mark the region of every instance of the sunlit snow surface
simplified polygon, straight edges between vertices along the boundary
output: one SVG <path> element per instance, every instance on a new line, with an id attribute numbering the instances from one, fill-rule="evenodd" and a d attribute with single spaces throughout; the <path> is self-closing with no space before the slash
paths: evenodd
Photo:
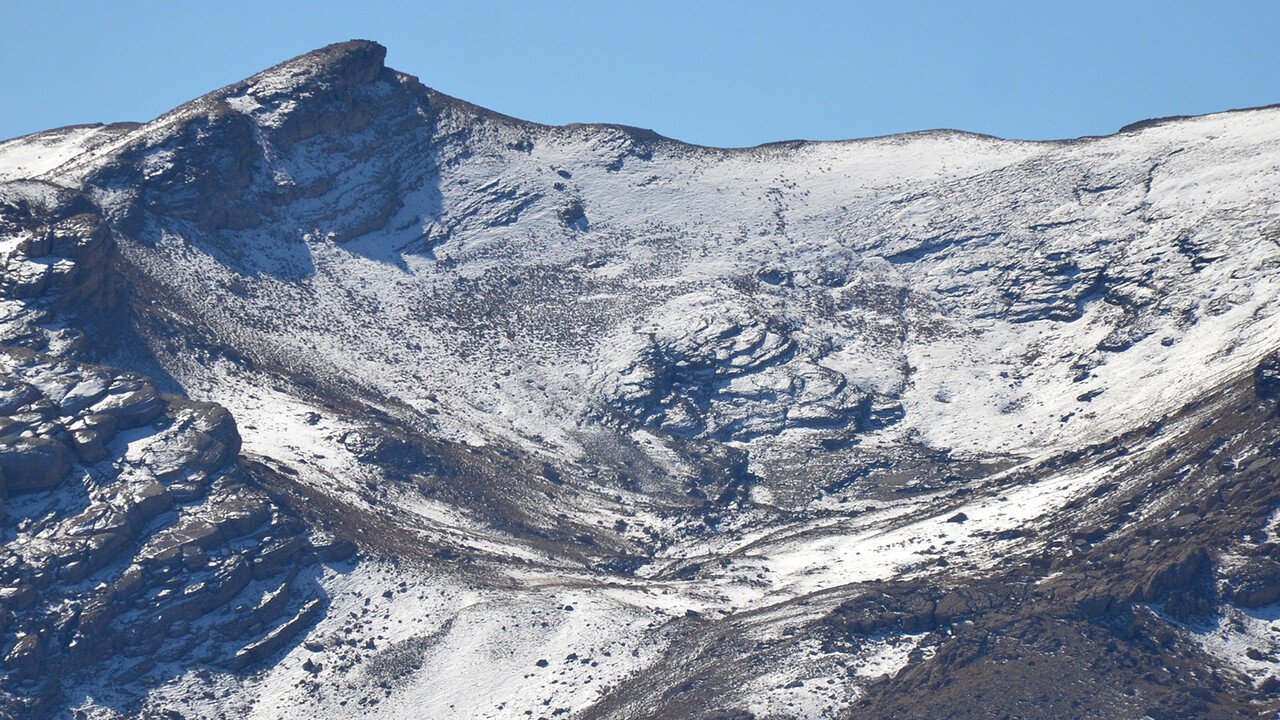
<path id="1" fill-rule="evenodd" d="M 125 126 L 81 125 L 43 132 L 17 138 L 0 143 L 0 182 L 40 177 L 72 159 L 125 133 L 132 128 Z"/>
<path id="2" fill-rule="evenodd" d="M 1113 435 L 1170 410 L 1212 381 L 1247 368 L 1280 341 L 1275 312 L 1280 284 L 1280 111 L 1273 108 L 1177 121 L 1111 137 L 1059 143 L 1023 143 L 950 132 L 724 151 L 660 142 L 638 155 L 626 131 L 597 127 L 549 128 L 490 118 L 461 145 L 429 144 L 425 128 L 384 146 L 369 129 L 348 138 L 362 153 L 335 154 L 319 139 L 268 152 L 272 182 L 299 187 L 330 177 L 331 190 L 280 208 L 267 226 L 209 236 L 184 223 L 148 224 L 142 241 L 121 247 L 129 260 L 204 312 L 201 320 L 229 345 L 254 352 L 259 364 L 343 382 L 442 437 L 476 446 L 501 441 L 564 462 L 591 463 L 599 408 L 625 402 L 654 336 L 697 337 L 710 318 L 733 315 L 763 338 L 783 327 L 799 350 L 783 367 L 736 380 L 725 391 L 813 393 L 820 367 L 857 390 L 899 398 L 903 419 L 859 437 L 863 448 L 908 441 L 963 457 L 998 457 L 1022 463 Z M 828 512 L 784 526 L 752 527 L 671 542 L 630 578 L 598 579 L 489 530 L 461 509 L 420 497 L 398 505 L 425 539 L 458 538 L 495 556 L 521 560 L 481 577 L 451 566 L 414 576 L 375 562 L 325 569 L 319 581 L 332 601 L 326 615 L 280 663 L 248 679 L 192 671 L 153 691 L 152 703 L 198 717 L 293 718 L 396 717 L 539 717 L 587 709 L 605 690 L 655 663 L 689 617 L 743 618 L 747 633 L 776 639 L 787 624 L 831 610 L 822 592 L 854 583 L 927 575 L 943 555 L 954 572 L 987 568 L 1028 541 L 994 539 L 1051 512 L 1107 479 L 1107 467 L 1008 488 L 997 475 L 963 503 L 928 493 L 852 508 L 814 503 Z M 358 426 L 274 385 L 269 375 L 173 357 L 166 368 L 195 397 L 216 400 L 233 411 L 249 455 L 268 459 L 358 505 L 360 484 L 377 478 L 343 449 L 340 437 Z M 897 671 L 914 645 L 908 636 L 870 645 L 837 667 L 819 658 L 744 685 L 742 703 L 755 713 L 827 717 L 867 679 Z M 145 173 L 171 171 L 179 112 L 99 147 L 98 129 L 73 129 L 0 143 L 0 180 L 35 176 L 72 185 L 90 174 L 98 157 L 131 143 L 146 145 Z M 775 469 L 817 450 L 820 432 L 787 427 L 731 443 L 751 453 L 752 470 L 763 479 L 753 499 L 768 505 Z M 224 103 L 270 131 L 294 106 L 255 99 L 290 91 L 289 78 L 267 77 Z M 337 243 L 389 174 L 401 173 L 391 193 L 404 204 L 379 228 Z M 642 428 L 628 437 L 658 465 L 679 476 L 682 463 L 661 433 Z M 1243 635 L 1268 635 L 1270 615 L 1238 619 L 1236 633 L 1206 631 L 1205 644 L 1226 653 Z M 77 703 L 89 717 L 114 718 L 110 688 L 87 685 Z M 465 106 L 449 106 L 434 121 L 437 135 L 477 124 Z M 664 579 L 677 564 L 731 558 L 690 582 Z M 629 520 L 662 529 L 669 520 L 640 508 Z M 109 209 L 125 199 L 105 187 L 94 198 Z M 563 222 L 568 201 L 579 202 L 586 220 Z M 575 509 L 609 518 L 609 506 Z"/>

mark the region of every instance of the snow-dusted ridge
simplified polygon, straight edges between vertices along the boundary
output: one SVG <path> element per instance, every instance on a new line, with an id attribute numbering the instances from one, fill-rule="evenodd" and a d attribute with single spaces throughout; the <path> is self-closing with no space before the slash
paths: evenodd
<path id="1" fill-rule="evenodd" d="M 1269 343 L 1273 212 L 1252 193 L 1275 176 L 1275 109 L 1239 112 L 1160 124 L 1135 132 L 1065 144 L 1013 142 L 945 132 L 731 151 L 696 148 L 608 126 L 543 127 L 492 115 L 416 87 L 408 76 L 369 71 L 379 54 L 362 49 L 336 59 L 306 56 L 180 108 L 60 171 L 69 183 L 103 171 L 123 149 L 145 176 L 161 179 L 195 160 L 167 148 L 181 128 L 249 119 L 261 159 L 242 169 L 248 196 L 289 203 L 265 217 L 227 218 L 244 230 L 208 233 L 178 226 L 150 231 L 164 252 L 166 268 L 189 268 L 181 293 L 220 300 L 209 322 L 217 333 L 246 333 L 239 319 L 266 305 L 290 318 L 296 351 L 322 347 L 320 369 L 369 380 L 418 410 L 428 402 L 413 384 L 480 408 L 519 434 L 560 433 L 502 407 L 541 405 L 571 420 L 587 410 L 577 398 L 617 397 L 608 367 L 635 365 L 645 334 L 634 329 L 660 319 L 668 303 L 757 305 L 756 323 L 782 323 L 832 351 L 800 347 L 798 360 L 835 370 L 853 390 L 894 395 L 909 404 L 908 424 L 925 429 L 931 446 L 1014 455 L 1076 442 L 1082 431 L 1061 416 L 1092 414 L 1091 426 L 1113 433 L 1130 421 L 1127 407 L 1171 406 L 1187 366 L 1170 362 L 1195 347 L 1190 369 L 1229 350 L 1245 366 L 1261 353 L 1231 348 L 1238 335 Z M 295 127 L 311 123 L 297 96 L 353 102 L 353 124 L 369 123 L 351 140 L 374 154 L 356 166 L 327 152 L 319 138 L 294 144 Z M 534 400 L 509 383 L 498 393 L 486 381 L 511 356 L 558 366 L 536 374 L 554 379 L 560 393 Z M 400 94 L 418 116 L 392 152 L 379 140 L 371 108 Z M 1100 395 L 1084 406 L 1074 398 L 1094 388 L 1078 378 L 1083 366 L 1098 385 L 1159 388 L 1159 394 L 1125 398 Z M 1047 350 L 1060 358 L 999 388 L 994 377 Z M 458 314 L 452 328 L 433 328 L 415 316 L 443 301 Z M 225 291 L 245 275 L 267 275 L 252 302 Z M 745 296 L 724 298 L 717 284 L 761 277 Z M 450 287 L 499 297 L 479 304 L 441 297 Z M 809 371 L 787 367 L 752 382 L 764 388 Z M 907 290 L 902 298 L 856 296 L 873 283 Z M 1048 167 L 1056 168 L 1049 182 L 1007 194 Z M 797 319 L 769 306 L 811 305 Z M 426 352 L 441 368 L 407 370 Z M 102 192 L 109 213 L 132 213 Z M 836 312 L 818 323 L 810 313 L 825 305 Z M 467 354 L 456 362 L 442 345 L 460 345 Z M 357 303 L 383 311 L 373 325 Z M 780 267 L 797 277 L 768 283 Z M 1148 262 L 1160 263 L 1156 277 L 1142 277 Z M 1201 277 L 1196 256 L 1212 260 Z M 1135 371 L 1154 381 L 1131 383 Z"/>
<path id="2" fill-rule="evenodd" d="M 740 149 L 699 148 L 627 126 L 530 124 L 447 97 L 384 65 L 381 45 L 355 40 L 301 56 L 137 126 L 73 127 L 0 143 L 0 203 L 51 215 L 76 192 L 113 239 L 111 292 L 59 300 L 84 283 L 49 255 L 35 257 L 36 219 L 0 240 L 13 289 L 1 300 L 3 336 L 143 370 L 234 415 L 247 461 L 273 469 L 279 488 L 364 547 L 362 563 L 307 571 L 331 603 L 323 618 L 250 676 L 177 664 L 151 673 L 165 687 L 121 690 L 85 679 L 69 703 L 90 717 L 115 718 L 137 702 L 198 717 L 400 717 L 425 707 L 441 717 L 706 716 L 737 709 L 763 716 L 846 717 L 852 704 L 892 696 L 879 675 L 907 675 L 971 641 L 964 624 L 989 622 L 972 596 L 947 616 L 948 594 L 1009 582 L 1049 603 L 1094 607 L 1177 609 L 1185 587 L 1158 578 L 1194 575 L 1159 527 L 1177 524 L 1179 501 L 1212 526 L 1216 475 L 1191 488 L 1174 481 L 1209 461 L 1178 452 L 1266 438 L 1271 418 L 1252 404 L 1253 369 L 1280 346 L 1280 107 L 1142 122 L 1107 137 L 1032 143 L 944 130 L 840 142 L 785 142 Z M 1149 547 L 1156 579 L 1130 589 L 1124 573 L 1083 601 L 1074 595 L 1108 542 Z M 1253 421 L 1212 439 L 1219 416 Z M 1214 553 L 1224 552 L 1229 532 L 1203 529 Z M 1248 636 L 1265 637 L 1262 610 L 1248 621 Z M 1226 658 L 1236 642 L 1224 634 L 1209 650 Z M 741 697 L 712 699 L 714 687 L 740 688 Z M 1237 452 L 1232 467 L 1263 466 Z M 1025 563 L 1040 575 L 1008 580 Z"/>

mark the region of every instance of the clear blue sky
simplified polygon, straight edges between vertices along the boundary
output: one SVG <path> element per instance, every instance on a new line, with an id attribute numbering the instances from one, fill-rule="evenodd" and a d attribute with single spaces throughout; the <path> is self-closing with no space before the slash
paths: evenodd
<path id="1" fill-rule="evenodd" d="M 736 147 L 792 138 L 837 139 L 946 127 L 1017 138 L 1044 139 L 1111 133 L 1124 124 L 1149 117 L 1280 103 L 1280 1 L 1138 2 L 1084 0 L 999 2 L 658 2 L 427 2 L 359 0 L 294 2 L 211 0 L 81 2 L 0 0 L 0 138 L 73 123 L 151 119 L 173 106 L 318 46 L 352 38 L 374 39 L 389 47 L 388 64 L 448 94 L 518 117 L 546 123 L 613 122 L 646 127 L 687 142 Z"/>

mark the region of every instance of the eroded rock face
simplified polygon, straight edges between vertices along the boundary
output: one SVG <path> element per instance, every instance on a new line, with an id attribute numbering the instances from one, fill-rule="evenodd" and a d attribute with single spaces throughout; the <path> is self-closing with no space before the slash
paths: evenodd
<path id="1" fill-rule="evenodd" d="M 139 658 L 125 674 L 145 672 L 165 658 L 196 658 L 209 665 L 239 671 L 285 647 L 325 606 L 318 588 L 299 574 L 313 561 L 343 559 L 353 550 L 328 537 L 313 549 L 304 524 L 260 489 L 254 473 L 237 465 L 240 437 L 231 415 L 219 405 L 161 394 L 145 376 L 63 360 L 22 349 L 0 348 L 0 468 L 10 501 L 0 551 L 0 711 L 7 717 L 43 717 L 64 681 L 108 658 Z"/>
<path id="2" fill-rule="evenodd" d="M 32 179 L 0 183 L 0 235 L 6 239 L 0 246 L 0 267 L 4 270 L 0 283 L 0 300 L 24 301 L 28 312 L 7 314 L 0 324 L 0 336 L 7 343 L 43 348 L 49 343 L 48 332 L 39 331 L 40 325 L 48 325 L 59 312 L 73 307 L 84 313 L 114 307 L 119 298 L 120 279 L 112 273 L 110 265 L 116 246 L 111 231 L 97 207 L 84 194 L 59 185 Z"/>
<path id="3" fill-rule="evenodd" d="M 836 351 L 848 336 L 860 334 L 869 317 L 838 279 L 834 288 L 819 286 L 807 291 L 770 287 L 792 281 L 765 272 L 752 293 L 727 288 L 701 295 L 685 296 L 667 304 L 652 315 L 638 333 L 646 339 L 607 371 L 600 384 L 614 406 L 644 424 L 684 438 L 742 441 L 799 428 L 823 430 L 840 437 L 887 426 L 901 418 L 903 410 L 898 398 L 900 377 L 883 384 L 851 378 Z M 790 303 L 813 303 L 826 301 L 837 311 L 830 324 L 811 323 L 788 311 Z"/>

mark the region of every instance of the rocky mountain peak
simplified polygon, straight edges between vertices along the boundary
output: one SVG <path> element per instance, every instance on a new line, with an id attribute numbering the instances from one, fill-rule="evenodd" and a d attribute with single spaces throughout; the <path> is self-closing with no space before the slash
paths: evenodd
<path id="1" fill-rule="evenodd" d="M 335 127 L 351 130 L 364 126 L 376 109 L 370 96 L 385 97 L 387 89 L 398 81 L 395 73 L 386 69 L 383 63 L 387 49 L 373 41 L 355 40 L 328 46 L 285 62 L 215 94 L 227 108 L 251 118 L 268 133 L 271 141 L 285 149 L 293 143 Z M 369 86 L 380 78 L 388 82 L 382 93 Z"/>
<path id="2" fill-rule="evenodd" d="M 357 85 L 371 83 L 385 67 L 386 48 L 376 42 L 358 39 L 329 45 L 281 63 L 244 81 L 258 92 L 262 92 L 269 88 L 273 91 L 281 92 L 285 91 L 306 92 L 306 86 L 340 85 Z"/>

